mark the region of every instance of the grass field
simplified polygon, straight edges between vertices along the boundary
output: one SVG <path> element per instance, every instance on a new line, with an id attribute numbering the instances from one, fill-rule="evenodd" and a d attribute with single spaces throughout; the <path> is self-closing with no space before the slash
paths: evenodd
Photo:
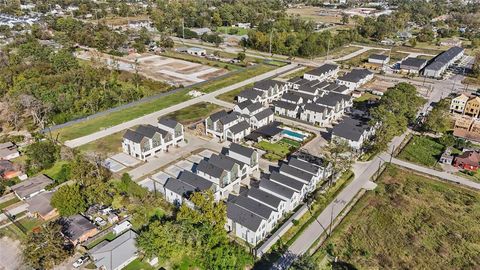
<path id="1" fill-rule="evenodd" d="M 222 27 L 217 27 L 216 32 L 223 34 L 230 34 L 231 31 L 236 31 L 235 35 L 239 35 L 240 36 L 248 34 L 249 29 L 245 29 L 237 27 L 231 26 L 220 26 Z"/>
<path id="2" fill-rule="evenodd" d="M 312 257 L 320 264 L 325 259 L 325 255 L 329 254 L 337 257 L 338 261 L 335 265 L 345 267 L 336 269 L 477 269 L 480 264 L 480 222 L 480 193 L 446 183 L 421 176 L 394 166 L 389 166 L 378 180 L 378 187 L 373 191 L 369 191 L 361 198 L 336 229 L 333 234 Z"/>
<path id="3" fill-rule="evenodd" d="M 146 262 L 142 262 L 140 259 L 136 259 L 129 264 L 122 269 L 125 270 L 153 270 L 156 268 L 154 268 L 147 263 Z"/>
<path id="4" fill-rule="evenodd" d="M 398 158 L 425 166 L 432 167 L 436 164 L 442 153 L 444 149 L 444 146 L 436 141 L 436 140 L 429 137 L 416 135 L 412 137 L 412 138 L 403 149 L 398 156 Z"/>
<path id="5" fill-rule="evenodd" d="M 61 170 L 63 165 L 65 165 L 69 163 L 68 161 L 60 160 L 56 162 L 55 163 L 51 168 L 42 171 L 41 173 L 46 175 L 51 178 L 57 180 L 58 178 L 58 174 L 59 174 Z"/>
<path id="6" fill-rule="evenodd" d="M 279 141 L 275 143 L 271 143 L 266 141 L 262 141 L 256 144 L 255 147 L 256 147 L 263 150 L 267 152 L 264 157 L 269 160 L 272 161 L 277 161 L 285 158 L 288 154 L 297 149 L 301 146 L 301 144 L 295 141 L 288 139 L 284 138 Z"/>
<path id="7" fill-rule="evenodd" d="M 359 97 L 354 99 L 354 102 L 362 102 L 370 100 L 377 100 L 381 98 L 380 96 L 372 94 L 372 93 L 365 92 Z"/>
<path id="8" fill-rule="evenodd" d="M 14 198 L 4 202 L 0 203 L 0 210 L 2 210 L 7 207 L 16 203 L 20 201 L 18 198 L 18 197 L 15 196 Z"/>
<path id="9" fill-rule="evenodd" d="M 192 55 L 186 53 L 182 53 L 168 50 L 160 54 L 163 56 L 184 60 L 190 62 L 197 63 L 214 67 L 223 68 L 227 69 L 228 70 L 237 70 L 242 68 L 241 66 L 228 63 L 225 63 L 218 61 L 206 59 L 205 57 L 201 57 Z"/>
<path id="10" fill-rule="evenodd" d="M 55 137 L 58 133 L 60 141 L 65 141 L 84 136 L 101 130 L 154 112 L 182 102 L 192 98 L 187 93 L 191 90 L 187 88 L 179 92 L 165 96 L 164 97 L 147 102 L 105 115 L 91 119 L 66 127 L 53 131 Z M 195 89 L 207 93 L 212 92 L 224 87 L 264 73 L 274 69 L 276 67 L 261 64 L 242 72 L 235 73 L 229 76 L 212 81 Z"/>
<path id="11" fill-rule="evenodd" d="M 238 94 L 244 90 L 252 87 L 254 85 L 252 84 L 248 84 L 248 85 L 238 88 L 229 92 L 224 93 L 220 95 L 216 96 L 216 98 L 227 102 L 233 103 L 235 102 L 235 98 Z"/>
<path id="12" fill-rule="evenodd" d="M 326 14 L 320 15 L 325 9 L 319 8 L 321 7 L 307 6 L 303 6 L 305 7 L 297 8 L 288 8 L 286 12 L 289 14 L 294 15 L 298 14 L 299 15 L 303 18 L 315 21 L 315 22 L 330 23 L 340 23 L 341 21 L 341 16 L 340 14 L 334 15 L 336 14 Z"/>
<path id="13" fill-rule="evenodd" d="M 209 115 L 219 110 L 223 107 L 211 103 L 201 102 L 203 103 L 198 103 L 184 108 L 168 114 L 161 118 L 170 118 L 175 120 L 185 125 L 191 124 L 192 123 L 197 122 L 205 118 Z"/>
<path id="14" fill-rule="evenodd" d="M 98 139 L 87 144 L 85 144 L 77 148 L 82 152 L 91 153 L 102 154 L 106 156 L 110 155 L 115 154 L 122 151 L 122 138 L 125 131 L 121 131 Z"/>

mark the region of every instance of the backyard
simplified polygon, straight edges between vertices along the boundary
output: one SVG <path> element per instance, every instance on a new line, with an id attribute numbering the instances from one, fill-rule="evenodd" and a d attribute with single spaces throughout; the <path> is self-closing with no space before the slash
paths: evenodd
<path id="1" fill-rule="evenodd" d="M 444 150 L 444 146 L 435 139 L 426 136 L 422 136 L 414 135 L 411 139 L 398 155 L 398 158 L 411 162 L 419 164 L 424 166 L 431 167 L 435 166 Z"/>
<path id="2" fill-rule="evenodd" d="M 338 269 L 475 269 L 480 263 L 478 239 L 480 239 L 480 193 L 412 173 L 394 166 L 388 166 L 378 180 L 378 187 L 373 191 L 369 191 L 361 198 L 336 229 L 333 234 L 313 256 L 314 260 L 325 269 L 331 269 L 331 258 L 336 257 Z"/>
<path id="3" fill-rule="evenodd" d="M 273 143 L 266 141 L 261 141 L 254 146 L 267 152 L 263 157 L 270 161 L 276 161 L 281 160 L 287 157 L 287 155 L 295 151 L 301 147 L 301 143 L 285 138 L 283 138 L 277 142 Z"/>

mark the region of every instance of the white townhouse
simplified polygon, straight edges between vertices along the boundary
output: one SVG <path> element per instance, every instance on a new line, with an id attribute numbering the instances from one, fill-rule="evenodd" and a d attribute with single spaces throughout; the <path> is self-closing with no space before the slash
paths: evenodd
<path id="1" fill-rule="evenodd" d="M 275 112 L 277 115 L 286 116 L 292 118 L 296 118 L 298 114 L 301 107 L 297 104 L 292 103 L 281 100 L 280 101 L 276 101 L 274 104 Z"/>
<path id="2" fill-rule="evenodd" d="M 390 60 L 390 57 L 387 55 L 375 54 L 371 54 L 368 59 L 368 63 L 382 65 L 388 64 Z"/>
<path id="3" fill-rule="evenodd" d="M 248 100 L 252 102 L 258 102 L 264 105 L 267 105 L 274 101 L 279 99 L 288 89 L 287 84 L 282 82 L 277 81 L 268 79 L 266 80 L 260 81 L 254 84 L 253 88 L 242 91 L 236 98 L 237 102 L 241 103 L 242 102 Z"/>
<path id="4" fill-rule="evenodd" d="M 303 182 L 291 177 L 284 174 L 282 174 L 276 171 L 273 171 L 269 177 L 268 179 L 271 181 L 286 187 L 290 188 L 299 193 L 301 199 L 305 198 L 309 191 L 309 188 L 307 184 Z"/>
<path id="5" fill-rule="evenodd" d="M 331 122 L 341 118 L 347 112 L 349 108 L 353 106 L 353 99 L 351 96 L 338 93 L 334 92 L 330 92 L 323 96 L 316 101 L 316 104 L 318 104 L 332 109 L 331 114 Z"/>
<path id="6" fill-rule="evenodd" d="M 228 113 L 223 110 L 218 112 L 211 115 L 205 119 L 205 129 L 206 135 L 210 135 L 216 137 L 221 141 L 225 141 L 226 140 L 235 142 L 239 142 L 241 140 L 251 132 L 251 128 L 249 124 L 244 120 L 238 112 L 232 112 Z"/>
<path id="7" fill-rule="evenodd" d="M 319 177 L 289 165 L 284 163 L 280 166 L 279 170 L 280 174 L 282 174 L 295 179 L 302 182 L 306 184 L 308 188 L 308 192 L 315 190 L 316 186 L 319 181 Z"/>
<path id="8" fill-rule="evenodd" d="M 167 201 L 179 207 L 182 203 L 186 202 L 190 203 L 188 200 L 193 193 L 196 192 L 210 190 L 214 193 L 215 199 L 217 202 L 221 198 L 219 190 L 215 183 L 189 171 L 182 171 L 177 179 L 173 178 L 168 178 L 164 186 L 165 193 L 164 194 Z"/>
<path id="9" fill-rule="evenodd" d="M 288 92 L 284 94 L 283 94 L 281 98 L 280 97 L 280 101 L 284 101 L 285 102 L 299 105 L 304 103 L 303 97 L 293 92 Z"/>
<path id="10" fill-rule="evenodd" d="M 332 121 L 333 113 L 333 109 L 323 105 L 314 103 L 307 103 L 303 108 L 303 109 L 300 114 L 300 119 L 307 122 L 323 127 L 331 123 Z"/>
<path id="11" fill-rule="evenodd" d="M 270 108 L 266 108 L 262 106 L 262 104 L 257 102 L 253 103 L 247 100 L 240 103 L 236 104 L 233 110 L 236 112 L 240 113 L 242 118 L 249 123 L 252 129 L 257 129 L 270 123 L 274 122 L 274 113 Z"/>
<path id="12" fill-rule="evenodd" d="M 259 189 L 274 195 L 280 198 L 286 202 L 285 208 L 286 212 L 293 211 L 299 204 L 301 200 L 300 193 L 294 190 L 283 185 L 277 183 L 270 180 L 264 179 L 260 181 Z"/>
<path id="13" fill-rule="evenodd" d="M 346 141 L 351 148 L 356 152 L 361 152 L 365 142 L 370 139 L 370 137 L 374 135 L 375 131 L 373 127 L 369 126 L 366 120 L 355 117 L 349 116 L 333 128 L 331 140 L 335 142 L 336 141 Z"/>
<path id="14" fill-rule="evenodd" d="M 224 148 L 222 151 L 225 155 L 248 165 L 248 170 L 247 174 L 251 174 L 255 171 L 259 169 L 259 153 L 255 150 L 252 148 L 246 147 L 236 143 L 231 143 L 229 147 L 230 148 Z"/>
<path id="15" fill-rule="evenodd" d="M 351 91 L 352 91 L 358 88 L 369 81 L 373 79 L 374 75 L 372 72 L 366 69 L 353 69 L 353 70 L 348 73 L 347 73 L 342 76 L 337 78 L 336 82 L 340 85 L 344 85 L 345 86 Z"/>
<path id="16" fill-rule="evenodd" d="M 284 217 L 283 216 L 286 212 L 286 201 L 268 192 L 266 192 L 258 188 L 252 187 L 248 190 L 247 196 L 252 199 L 256 200 L 258 202 L 262 203 L 262 204 L 271 208 L 277 212 L 278 212 L 280 217 Z"/>
<path id="17" fill-rule="evenodd" d="M 197 165 L 196 170 L 196 174 L 212 182 L 218 186 L 219 195 L 220 199 L 225 199 L 231 192 L 238 194 L 240 190 L 239 168 L 237 164 L 232 164 L 229 170 L 219 162 L 216 160 L 209 159 L 208 161 L 203 160 Z"/>
<path id="18" fill-rule="evenodd" d="M 329 78 L 335 77 L 339 70 L 339 66 L 338 66 L 334 64 L 325 64 L 323 65 L 305 73 L 303 76 L 304 79 L 312 81 L 314 80 L 323 81 Z"/>
<path id="19" fill-rule="evenodd" d="M 330 171 L 329 165 L 325 169 L 324 162 L 322 162 L 321 166 L 314 164 L 298 158 L 296 157 L 291 157 L 288 162 L 290 166 L 309 173 L 313 175 L 319 179 L 319 180 L 324 179 L 329 176 L 329 169 Z"/>
<path id="20" fill-rule="evenodd" d="M 228 201 L 249 211 L 259 216 L 266 221 L 266 232 L 268 233 L 272 231 L 277 223 L 277 222 L 281 217 L 278 212 L 271 208 L 255 200 L 245 196 L 238 196 L 230 195 Z M 236 220 L 234 221 L 241 224 L 245 221 L 241 220 Z"/>
<path id="21" fill-rule="evenodd" d="M 150 125 L 140 125 L 135 130 L 129 129 L 124 133 L 122 143 L 123 152 L 141 160 L 145 160 L 150 157 L 161 151 L 168 151 L 169 146 L 178 146 L 184 139 L 184 134 L 183 125 L 172 120 L 160 120 L 158 127 Z"/>
<path id="22" fill-rule="evenodd" d="M 246 102 L 244 101 L 249 101 L 253 103 L 260 103 L 263 105 L 268 105 L 268 102 L 267 93 L 265 92 L 253 89 L 248 89 L 244 90 L 236 96 L 236 101 L 239 103 Z"/>
<path id="23" fill-rule="evenodd" d="M 462 93 L 462 94 L 459 95 L 452 99 L 450 106 L 450 112 L 454 112 L 456 113 L 463 114 L 467 103 L 470 98 L 466 95 Z"/>
<path id="24" fill-rule="evenodd" d="M 252 245 L 255 246 L 265 238 L 267 234 L 267 221 L 260 216 L 256 214 L 251 212 L 246 209 L 235 204 L 227 202 L 227 223 L 225 224 L 225 228 L 228 232 L 232 233 Z"/>

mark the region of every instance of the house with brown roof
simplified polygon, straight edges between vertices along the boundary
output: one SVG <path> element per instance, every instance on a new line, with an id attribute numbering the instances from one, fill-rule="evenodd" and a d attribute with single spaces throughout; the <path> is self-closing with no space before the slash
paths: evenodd
<path id="1" fill-rule="evenodd" d="M 472 171 L 477 171 L 479 167 L 480 161 L 480 153 L 476 151 L 465 151 L 465 152 L 455 158 L 453 164 L 456 167 L 463 168 L 461 169 Z"/>
<path id="2" fill-rule="evenodd" d="M 59 214 L 56 208 L 52 207 L 50 203 L 51 199 L 53 195 L 53 192 L 44 192 L 37 195 L 26 200 L 26 202 L 28 205 L 28 210 L 30 214 L 45 221 L 47 221 L 57 217 Z"/>
<path id="3" fill-rule="evenodd" d="M 453 135 L 460 138 L 473 141 L 480 142 L 480 121 L 476 119 L 469 117 L 461 117 L 463 118 L 458 118 L 455 123 Z"/>

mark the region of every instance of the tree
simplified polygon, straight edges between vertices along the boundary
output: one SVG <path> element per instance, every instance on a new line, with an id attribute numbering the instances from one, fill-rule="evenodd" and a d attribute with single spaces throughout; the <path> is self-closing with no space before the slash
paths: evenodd
<path id="1" fill-rule="evenodd" d="M 412 47 L 416 47 L 417 46 L 417 42 L 416 38 L 413 38 L 409 40 L 409 42 L 411 46 Z"/>
<path id="2" fill-rule="evenodd" d="M 51 201 L 51 205 L 56 208 L 59 212 L 61 216 L 69 216 L 83 212 L 87 209 L 87 205 L 85 200 L 82 195 L 80 186 L 77 184 L 72 185 L 65 185 L 60 187 L 53 195 Z"/>
<path id="3" fill-rule="evenodd" d="M 349 23 L 349 19 L 350 19 L 348 14 L 344 13 L 342 13 L 342 16 L 341 21 L 343 25 L 345 25 Z"/>
<path id="4" fill-rule="evenodd" d="M 217 228 L 218 229 L 223 229 L 223 227 L 226 222 L 226 207 L 224 203 L 220 202 L 215 202 L 213 193 L 210 191 L 205 192 L 196 192 L 191 196 L 190 200 L 195 206 L 194 208 L 190 208 L 187 204 L 182 204 L 179 212 L 177 217 L 179 221 L 180 220 L 195 224 L 200 223 L 205 223 Z"/>
<path id="5" fill-rule="evenodd" d="M 312 256 L 308 254 L 305 254 L 297 258 L 293 261 L 291 266 L 290 266 L 289 270 L 315 270 L 319 269 L 318 265 L 312 257 Z"/>
<path id="6" fill-rule="evenodd" d="M 331 163 L 332 174 L 330 178 L 330 183 L 336 175 L 344 171 L 349 170 L 352 164 L 351 152 L 351 148 L 345 140 L 338 141 L 332 142 L 327 145 L 324 151 L 324 155 L 326 160 L 327 160 L 330 166 Z"/>
<path id="7" fill-rule="evenodd" d="M 424 130 L 431 131 L 437 133 L 443 133 L 447 131 L 451 128 L 450 115 L 449 116 L 450 99 L 443 99 L 438 102 L 428 114 L 425 121 L 424 126 Z"/>
<path id="8" fill-rule="evenodd" d="M 60 154 L 59 147 L 53 141 L 49 140 L 39 141 L 34 143 L 27 147 L 25 153 L 27 158 L 26 162 L 26 166 L 29 173 L 34 174 L 42 170 L 46 169 L 51 168 L 59 157 L 59 152 Z"/>
<path id="9" fill-rule="evenodd" d="M 54 266 L 59 264 L 65 260 L 68 256 L 72 254 L 72 250 L 70 246 L 66 246 L 65 243 L 64 238 L 61 232 L 61 226 L 54 223 L 48 223 L 38 232 L 33 232 L 28 235 L 23 250 L 23 258 L 26 264 L 35 269 L 53 269 Z"/>
<path id="10" fill-rule="evenodd" d="M 237 55 L 237 58 L 238 60 L 243 62 L 246 58 L 246 57 L 245 53 L 241 52 L 240 51 Z"/>

